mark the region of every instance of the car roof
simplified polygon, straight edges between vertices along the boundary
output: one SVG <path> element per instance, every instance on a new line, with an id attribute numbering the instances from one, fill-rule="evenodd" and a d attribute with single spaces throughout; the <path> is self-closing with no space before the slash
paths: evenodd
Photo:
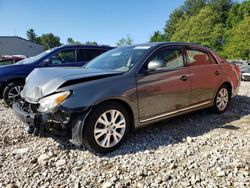
<path id="1" fill-rule="evenodd" d="M 111 49 L 115 48 L 108 45 L 92 45 L 78 44 L 65 44 L 58 47 L 59 48 L 65 48 L 69 47 L 74 48 L 86 48 L 101 49 Z"/>
<path id="2" fill-rule="evenodd" d="M 157 47 L 171 45 L 184 45 L 189 46 L 187 45 L 191 46 L 201 48 L 208 50 L 210 50 L 210 49 L 204 46 L 198 44 L 185 42 L 147 42 L 149 43 L 144 43 L 132 45 L 130 46 L 148 46 Z"/>

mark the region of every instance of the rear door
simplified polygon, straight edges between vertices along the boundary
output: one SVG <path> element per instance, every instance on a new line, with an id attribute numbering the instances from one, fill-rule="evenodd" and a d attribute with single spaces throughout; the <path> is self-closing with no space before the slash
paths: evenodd
<path id="1" fill-rule="evenodd" d="M 188 68 L 184 66 L 184 61 L 182 53 L 182 50 L 180 46 L 174 46 L 170 47 L 165 47 L 160 49 L 153 54 L 146 62 L 137 76 L 137 90 L 138 94 L 139 116 L 141 122 L 143 122 L 163 116 L 167 113 L 189 106 L 190 88 L 190 80 L 188 77 L 189 73 Z M 147 65 L 151 60 L 155 60 L 163 62 L 164 67 L 157 70 L 147 72 Z"/>
<path id="2" fill-rule="evenodd" d="M 204 102 L 208 102 L 211 101 L 214 95 L 216 89 L 221 80 L 222 69 L 221 68 L 214 58 L 210 52 L 199 48 L 188 46 L 185 47 L 186 51 L 187 67 L 189 68 L 191 83 L 191 90 L 190 101 L 191 105 Z"/>

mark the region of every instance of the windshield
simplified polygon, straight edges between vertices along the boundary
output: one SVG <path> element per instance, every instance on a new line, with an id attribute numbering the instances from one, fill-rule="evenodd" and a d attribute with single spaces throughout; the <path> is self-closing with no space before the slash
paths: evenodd
<path id="1" fill-rule="evenodd" d="M 52 48 L 52 49 L 45 51 L 35 56 L 24 59 L 16 63 L 17 64 L 31 64 L 47 55 L 48 54 L 56 49 L 57 48 Z"/>
<path id="2" fill-rule="evenodd" d="M 147 52 L 150 47 L 151 46 L 130 46 L 128 47 L 116 48 L 101 55 L 91 61 L 84 66 L 86 68 L 91 69 L 106 70 L 111 71 L 126 72 L 131 69 L 142 56 Z"/>

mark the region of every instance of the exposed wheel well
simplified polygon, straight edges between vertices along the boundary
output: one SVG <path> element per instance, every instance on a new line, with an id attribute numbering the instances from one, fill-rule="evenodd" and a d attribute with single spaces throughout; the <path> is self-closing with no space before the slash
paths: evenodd
<path id="1" fill-rule="evenodd" d="M 97 105 L 100 105 L 106 103 L 115 102 L 121 104 L 127 111 L 130 117 L 130 120 L 131 130 L 134 130 L 135 129 L 134 120 L 134 115 L 132 110 L 129 104 L 126 102 L 120 99 L 111 99 L 103 101 Z"/>

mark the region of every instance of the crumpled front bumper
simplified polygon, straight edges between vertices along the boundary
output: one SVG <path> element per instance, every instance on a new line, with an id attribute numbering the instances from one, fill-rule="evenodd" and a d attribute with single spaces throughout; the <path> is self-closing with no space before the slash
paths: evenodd
<path id="1" fill-rule="evenodd" d="M 14 102 L 13 105 L 13 109 L 15 116 L 19 118 L 22 121 L 26 123 L 30 126 L 32 126 L 37 130 L 38 130 L 40 136 L 44 136 L 44 134 L 47 130 L 51 128 L 53 124 L 60 124 L 62 129 L 70 132 L 72 141 L 75 144 L 81 144 L 82 142 L 82 132 L 84 124 L 85 119 L 90 110 L 90 108 L 75 109 L 68 109 L 62 106 L 58 107 L 54 112 L 48 113 L 33 113 L 24 111 L 21 106 L 18 102 Z"/>

